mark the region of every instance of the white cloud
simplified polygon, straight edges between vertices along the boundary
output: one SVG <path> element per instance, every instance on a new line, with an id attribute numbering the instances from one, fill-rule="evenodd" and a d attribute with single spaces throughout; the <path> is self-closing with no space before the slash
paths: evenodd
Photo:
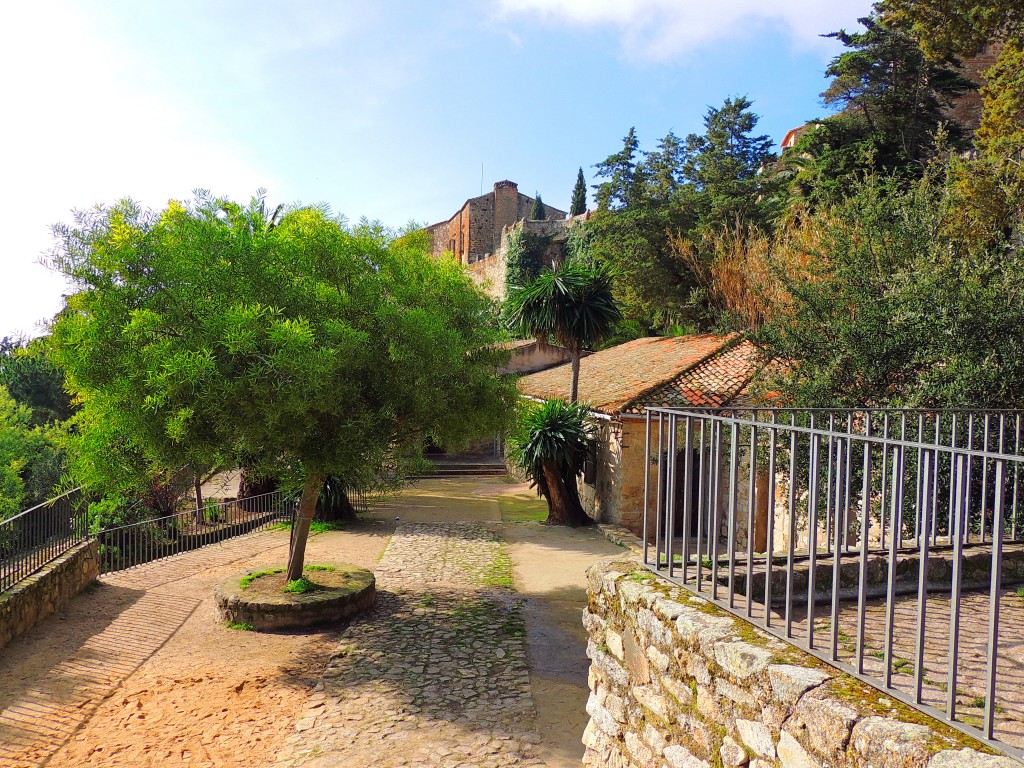
<path id="1" fill-rule="evenodd" d="M 753 28 L 767 26 L 785 31 L 788 44 L 798 47 L 817 47 L 823 43 L 819 35 L 844 27 L 853 27 L 857 18 L 870 12 L 871 0 L 720 0 L 716 2 L 696 2 L 692 0 L 498 0 L 500 15 L 507 18 L 513 16 L 535 16 L 549 23 L 564 23 L 594 27 L 613 27 L 620 31 L 625 54 L 633 57 L 656 60 L 666 60 L 727 39 L 741 37 Z"/>

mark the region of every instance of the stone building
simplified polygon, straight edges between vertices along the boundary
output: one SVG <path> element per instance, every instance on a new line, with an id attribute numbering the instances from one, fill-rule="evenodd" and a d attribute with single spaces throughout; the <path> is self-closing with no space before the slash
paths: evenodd
<path id="1" fill-rule="evenodd" d="M 492 191 L 466 201 L 450 219 L 425 228 L 432 238 L 432 255 L 437 259 L 449 253 L 467 268 L 474 281 L 493 297 L 500 300 L 504 298 L 506 261 L 505 256 L 508 235 L 515 228 L 522 228 L 530 233 L 557 236 L 563 232 L 567 223 L 566 212 L 545 204 L 546 216 L 545 220 L 529 220 L 534 199 L 519 192 L 516 183 L 508 180 L 496 182 Z M 545 256 L 545 264 L 550 265 L 557 251 L 556 245 Z"/>
<path id="2" fill-rule="evenodd" d="M 587 513 L 597 521 L 618 524 L 640 534 L 643 524 L 643 495 L 645 472 L 646 407 L 711 408 L 734 405 L 747 398 L 748 385 L 761 365 L 754 345 L 735 334 L 724 335 L 702 334 L 689 336 L 640 338 L 590 355 L 580 362 L 579 400 L 588 404 L 599 425 L 598 438 L 580 485 L 580 496 Z M 572 367 L 566 364 L 521 378 L 518 383 L 522 395 L 538 400 L 567 397 Z M 657 482 L 653 465 L 648 468 L 650 482 Z"/>

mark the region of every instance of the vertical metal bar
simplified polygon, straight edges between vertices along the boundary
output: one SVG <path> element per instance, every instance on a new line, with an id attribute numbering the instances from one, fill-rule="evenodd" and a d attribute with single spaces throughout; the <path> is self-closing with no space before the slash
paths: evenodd
<path id="1" fill-rule="evenodd" d="M 971 514 L 971 500 L 973 496 L 972 489 L 972 473 L 974 458 L 971 454 L 973 450 L 974 436 L 974 413 L 968 415 L 967 440 L 967 448 L 968 452 L 966 458 L 967 463 L 966 472 L 967 503 L 965 513 L 966 517 L 965 530 L 965 541 L 970 542 Z"/>
<path id="2" fill-rule="evenodd" d="M 728 602 L 730 608 L 735 608 L 735 561 L 736 529 L 736 496 L 738 484 L 739 444 L 739 425 L 735 418 L 730 418 L 730 472 L 729 493 L 727 550 L 728 584 L 729 593 Z"/>
<path id="3" fill-rule="evenodd" d="M 888 466 L 889 434 L 889 423 L 890 415 L 886 411 L 883 421 L 881 465 L 879 508 L 880 538 L 879 547 L 884 550 L 886 546 L 886 513 Z"/>
<path id="4" fill-rule="evenodd" d="M 867 580 L 870 522 L 872 459 L 872 447 L 870 442 L 865 439 L 862 472 L 860 537 L 861 541 L 858 589 L 856 650 L 856 668 L 859 674 L 864 674 L 864 660 Z M 869 412 L 865 417 L 864 433 L 866 439 L 871 437 L 871 420 Z"/>
<path id="5" fill-rule="evenodd" d="M 988 462 L 986 458 L 982 458 L 982 478 L 980 524 L 981 535 L 980 539 L 983 544 L 986 540 L 986 524 L 988 516 Z M 990 450 L 989 446 L 990 438 L 990 414 L 986 413 L 984 419 L 983 442 L 982 450 L 987 454 Z"/>
<path id="6" fill-rule="evenodd" d="M 894 640 L 895 616 L 897 559 L 902 527 L 902 507 L 904 476 L 904 462 L 905 446 L 897 445 L 893 452 L 891 516 L 892 530 L 889 543 L 889 557 L 886 594 L 886 611 L 883 676 L 885 687 L 891 687 L 892 683 L 893 644 Z M 905 427 L 906 416 L 901 417 Z"/>
<path id="7" fill-rule="evenodd" d="M 668 440 L 669 450 L 668 461 L 669 475 L 667 495 L 667 520 L 665 538 L 666 557 L 668 565 L 668 574 L 670 578 L 674 576 L 674 564 L 673 547 L 675 535 L 675 522 L 677 495 L 677 476 L 678 452 L 677 448 L 678 428 L 678 419 L 674 413 L 669 415 L 669 431 Z"/>
<path id="8" fill-rule="evenodd" d="M 916 702 L 921 703 L 922 699 L 927 611 L 927 589 L 929 558 L 929 542 L 931 517 L 927 512 L 930 504 L 932 472 L 934 471 L 933 464 L 937 463 L 937 454 L 925 451 L 923 455 L 923 482 L 920 486 L 921 495 L 919 509 L 926 511 L 922 516 L 919 555 L 919 573 L 917 619 L 917 629 L 914 674 L 914 694 Z"/>
<path id="9" fill-rule="evenodd" d="M 750 453 L 748 487 L 747 536 L 746 613 L 748 618 L 753 617 L 753 575 L 754 553 L 754 541 L 756 522 L 756 481 L 757 467 L 758 429 L 755 422 L 750 429 Z"/>
<path id="10" fill-rule="evenodd" d="M 774 531 L 775 527 L 776 505 L 775 500 L 776 480 L 777 444 L 778 433 L 777 414 L 773 409 L 771 416 L 771 426 L 769 450 L 767 500 L 768 515 L 766 522 L 767 528 L 765 566 L 765 590 L 764 595 L 765 615 L 764 619 L 766 628 L 771 625 L 773 562 L 775 548 Z"/>
<path id="11" fill-rule="evenodd" d="M 684 464 L 683 499 L 683 515 L 681 556 L 682 568 L 682 578 L 685 584 L 688 574 L 690 533 L 692 529 L 692 500 L 693 464 L 692 458 L 693 436 L 693 417 L 688 415 L 685 421 Z"/>
<path id="12" fill-rule="evenodd" d="M 649 561 L 648 517 L 649 515 L 649 478 L 651 467 L 650 455 L 651 433 L 651 411 L 647 408 L 645 420 L 645 440 L 644 467 L 644 493 L 642 530 L 643 546 L 643 563 L 648 565 Z"/>
<path id="13" fill-rule="evenodd" d="M 1019 540 L 1018 526 L 1018 515 L 1019 511 L 1018 502 L 1018 494 L 1020 462 L 1014 462 L 1013 467 L 1013 481 L 1012 488 L 1011 517 L 1012 523 L 1011 540 L 1015 542 Z M 1019 456 L 1020 452 L 1021 436 L 1021 415 L 1018 413 L 1015 418 L 1015 425 L 1014 456 Z"/>
<path id="14" fill-rule="evenodd" d="M 665 465 L 665 458 L 664 441 L 665 437 L 664 420 L 664 413 L 658 412 L 658 450 L 657 473 L 657 510 L 655 532 L 655 563 L 656 569 L 661 570 L 661 541 L 662 531 L 665 524 L 663 515 L 665 507 L 664 503 Z"/>
<path id="15" fill-rule="evenodd" d="M 956 473 L 957 469 L 956 465 L 958 455 L 957 451 L 958 431 L 958 415 L 955 411 L 951 417 L 951 433 L 950 438 L 949 469 L 950 484 L 949 495 L 947 506 L 948 511 L 947 518 L 947 531 L 950 538 L 950 543 L 952 546 L 954 508 L 956 501 Z M 962 530 L 962 526 L 959 526 L 957 531 Z"/>
<path id="16" fill-rule="evenodd" d="M 850 536 L 849 536 L 852 475 L 852 457 L 855 443 L 851 437 L 846 440 L 846 452 L 843 485 L 842 506 L 841 510 L 837 510 L 838 517 L 841 521 L 842 533 L 843 552 L 850 553 Z M 847 434 L 852 436 L 854 431 L 853 420 L 853 414 L 851 411 L 847 417 Z"/>
<path id="17" fill-rule="evenodd" d="M 961 607 L 960 602 L 962 582 L 963 541 L 962 530 L 965 510 L 964 497 L 965 464 L 963 456 L 957 456 L 953 463 L 956 467 L 956 475 L 950 536 L 953 544 L 953 564 L 950 603 L 950 623 L 949 662 L 947 680 L 947 715 L 951 721 L 956 719 L 956 706 L 957 670 L 959 650 L 960 615 Z"/>
<path id="18" fill-rule="evenodd" d="M 832 512 L 832 503 L 835 441 L 834 434 L 834 414 L 829 415 L 828 435 L 827 468 L 825 515 L 825 533 L 826 552 L 831 548 L 833 519 Z"/>
<path id="19" fill-rule="evenodd" d="M 935 417 L 935 434 L 934 441 L 936 448 L 933 461 L 934 465 L 932 475 L 932 487 L 930 504 L 932 544 L 937 546 L 938 540 L 938 510 L 939 480 L 940 474 L 942 453 L 938 449 L 941 444 L 941 413 L 936 413 Z"/>
<path id="20" fill-rule="evenodd" d="M 815 416 L 812 412 L 811 419 L 809 473 L 809 511 L 808 548 L 809 556 L 807 610 L 807 647 L 813 650 L 814 626 L 814 611 L 816 580 L 816 556 L 817 544 L 819 475 L 820 449 L 820 436 L 815 427 Z"/>
<path id="21" fill-rule="evenodd" d="M 793 618 L 792 614 L 793 594 L 794 560 L 797 532 L 796 488 L 798 464 L 798 434 L 795 428 L 795 414 L 791 414 L 790 447 L 790 461 L 787 499 L 788 517 L 788 531 L 786 573 L 785 624 L 785 633 L 787 638 L 792 638 L 792 626 Z"/>
<path id="22" fill-rule="evenodd" d="M 712 561 L 712 599 L 718 599 L 718 576 L 719 542 L 721 531 L 720 516 L 721 460 L 721 426 L 722 422 L 720 417 L 716 417 L 713 423 L 713 459 L 712 463 L 713 481 L 711 488 L 713 497 L 712 502 L 713 522 L 711 531 Z"/>
<path id="23" fill-rule="evenodd" d="M 706 512 L 706 493 L 707 487 L 706 466 L 709 462 L 705 461 L 705 435 L 708 422 L 705 418 L 700 418 L 698 477 L 697 531 L 695 544 L 696 556 L 696 589 L 699 593 L 702 588 L 704 550 L 702 546 L 702 536 L 704 532 Z"/>
<path id="24" fill-rule="evenodd" d="M 993 514 L 991 570 L 986 691 L 983 733 L 989 739 L 993 738 L 996 703 L 996 686 L 1000 612 L 1002 552 L 1003 548 L 1003 521 L 1005 460 L 998 459 L 995 468 L 995 494 Z"/>
<path id="25" fill-rule="evenodd" d="M 836 438 L 835 502 L 834 527 L 834 542 L 832 571 L 830 623 L 830 641 L 831 659 L 838 660 L 838 647 L 840 600 L 841 564 L 843 552 L 842 541 L 844 537 L 845 521 L 842 506 L 845 495 L 844 486 L 849 484 L 849 477 L 843 477 L 845 458 L 850 452 L 851 447 L 845 438 Z"/>

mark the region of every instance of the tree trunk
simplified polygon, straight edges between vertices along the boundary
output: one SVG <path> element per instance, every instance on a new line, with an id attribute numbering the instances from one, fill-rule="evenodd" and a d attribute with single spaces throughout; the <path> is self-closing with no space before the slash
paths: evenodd
<path id="1" fill-rule="evenodd" d="M 195 517 L 197 525 L 205 522 L 201 484 L 199 473 L 195 473 L 193 476 L 193 484 L 196 508 Z"/>
<path id="2" fill-rule="evenodd" d="M 556 462 L 550 461 L 544 463 L 543 468 L 549 513 L 546 523 L 554 525 L 566 525 L 575 527 L 592 523 L 582 508 L 577 496 L 569 490 Z"/>
<path id="3" fill-rule="evenodd" d="M 569 400 L 570 404 L 575 404 L 578 399 L 578 389 L 580 370 L 581 354 L 581 350 L 570 347 L 571 367 L 571 382 Z"/>
<path id="4" fill-rule="evenodd" d="M 330 504 L 325 494 L 321 496 L 318 519 L 325 522 L 353 522 L 358 520 L 356 511 L 345 489 L 338 489 L 334 492 L 335 497 Z"/>
<path id="5" fill-rule="evenodd" d="M 240 473 L 238 496 L 238 505 L 247 512 L 262 511 L 270 508 L 270 504 L 264 499 L 259 502 L 253 501 L 252 497 L 262 496 L 278 490 L 279 482 L 277 478 L 272 476 L 264 477 L 256 475 L 250 469 L 243 467 Z"/>
<path id="6" fill-rule="evenodd" d="M 286 575 L 288 581 L 293 581 L 301 578 L 304 565 L 305 550 L 311 522 L 315 514 L 317 501 L 326 475 L 315 473 L 309 473 L 306 478 L 302 493 L 298 514 L 293 528 L 292 543 Z"/>

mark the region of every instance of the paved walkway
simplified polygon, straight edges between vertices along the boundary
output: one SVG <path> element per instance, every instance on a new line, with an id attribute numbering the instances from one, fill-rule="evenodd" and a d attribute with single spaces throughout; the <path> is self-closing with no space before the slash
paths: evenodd
<path id="1" fill-rule="evenodd" d="M 477 523 L 439 522 L 403 524 L 395 533 L 376 571 L 379 606 L 352 624 L 278 761 L 279 768 L 346 766 L 436 766 L 443 768 L 517 766 L 542 766 L 535 744 L 540 741 L 527 670 L 522 602 L 510 589 L 512 565 L 495 535 Z"/>

